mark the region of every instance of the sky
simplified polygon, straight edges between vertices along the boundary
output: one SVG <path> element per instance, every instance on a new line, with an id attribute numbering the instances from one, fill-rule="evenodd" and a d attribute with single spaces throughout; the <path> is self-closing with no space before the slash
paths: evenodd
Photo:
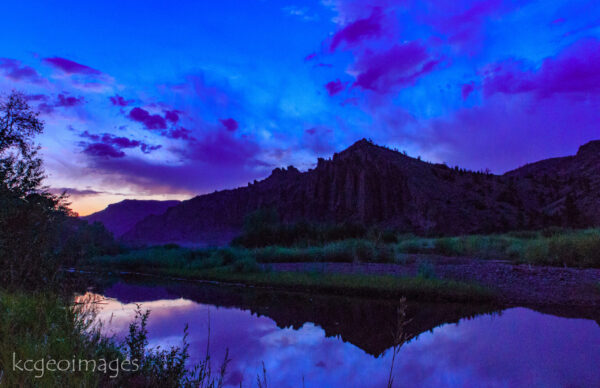
<path id="1" fill-rule="evenodd" d="M 55 191 L 68 190 L 73 209 L 83 216 L 127 198 L 150 199 L 185 199 L 200 194 L 237 187 L 268 176 L 273 168 L 293 165 L 304 171 L 315 166 L 318 157 L 329 157 L 363 138 L 436 162 L 501 173 L 540 159 L 574 154 L 582 143 L 600 138 L 600 11 L 594 1 L 540 0 L 323 0 L 305 1 L 253 0 L 222 1 L 128 1 L 114 2 L 36 1 L 4 3 L 0 35 L 0 94 L 22 91 L 45 122 L 45 132 L 38 137 L 47 173 L 46 184 Z"/>

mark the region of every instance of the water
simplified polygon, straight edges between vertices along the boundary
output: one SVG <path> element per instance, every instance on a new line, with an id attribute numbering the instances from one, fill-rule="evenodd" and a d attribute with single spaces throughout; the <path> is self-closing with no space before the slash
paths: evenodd
<path id="1" fill-rule="evenodd" d="M 270 387 L 315 387 L 386 387 L 390 371 L 397 329 L 402 322 L 409 321 L 402 332 L 410 339 L 400 347 L 393 366 L 394 387 L 529 387 L 600 386 L 600 325 L 592 319 L 566 318 L 519 307 L 499 311 L 493 307 L 443 304 L 406 303 L 406 320 L 398 320 L 398 302 L 311 295 L 188 283 L 153 284 L 119 280 L 104 285 L 96 291 L 109 298 L 98 314 L 107 331 L 121 337 L 125 335 L 137 302 L 151 311 L 149 326 L 150 346 L 180 345 L 185 323 L 189 324 L 192 361 L 202 359 L 206 353 L 210 320 L 210 352 L 214 367 L 218 368 L 227 348 L 232 360 L 228 367 L 227 386 L 253 386 L 264 362 Z"/>

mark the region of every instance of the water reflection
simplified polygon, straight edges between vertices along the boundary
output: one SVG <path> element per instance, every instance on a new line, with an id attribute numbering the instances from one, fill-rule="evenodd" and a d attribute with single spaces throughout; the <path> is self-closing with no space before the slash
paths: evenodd
<path id="1" fill-rule="evenodd" d="M 149 326 L 150 346 L 179 345 L 185 324 L 189 323 L 192 358 L 201 359 L 206 351 L 208 326 L 210 320 L 210 346 L 212 358 L 217 365 L 228 347 L 231 359 L 227 383 L 231 386 L 252 386 L 264 360 L 271 387 L 300 387 L 304 379 L 305 387 L 385 387 L 389 376 L 398 321 L 398 303 L 289 293 L 276 293 L 258 290 L 180 283 L 153 285 L 119 281 L 98 291 L 110 298 L 100 311 L 100 318 L 107 322 L 107 329 L 119 335 L 125 334 L 137 302 L 152 310 Z M 600 327 L 592 320 L 562 318 L 522 308 L 512 308 L 496 314 L 492 307 L 449 304 L 440 305 L 408 303 L 406 307 L 406 325 L 402 332 L 409 341 L 398 349 L 393 370 L 395 386 L 598 386 L 600 382 Z"/>

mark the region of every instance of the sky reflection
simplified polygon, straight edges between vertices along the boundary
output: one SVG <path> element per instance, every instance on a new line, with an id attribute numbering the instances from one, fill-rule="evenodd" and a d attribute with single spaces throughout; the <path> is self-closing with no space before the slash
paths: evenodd
<path id="1" fill-rule="evenodd" d="M 402 347 L 396 359 L 394 370 L 395 386 L 443 387 L 448 386 L 481 387 L 515 387 L 600 386 L 600 326 L 592 320 L 563 318 L 540 313 L 524 308 L 512 308 L 495 315 L 482 315 L 472 319 L 461 319 L 458 324 L 445 324 L 422 334 Z M 151 300 L 151 296 L 136 295 L 142 303 L 142 308 L 151 310 L 149 325 L 150 346 L 164 346 L 179 345 L 185 324 L 189 324 L 192 361 L 202 359 L 207 349 L 208 323 L 210 318 L 210 351 L 214 367 L 219 366 L 227 348 L 231 359 L 227 377 L 228 386 L 253 386 L 264 360 L 270 386 L 281 387 L 300 387 L 303 381 L 306 387 L 386 387 L 392 355 L 391 349 L 378 357 L 374 357 L 352 344 L 335 337 L 326 337 L 324 330 L 316 324 L 306 323 L 297 330 L 290 328 L 279 328 L 274 320 L 264 316 L 258 316 L 247 310 L 217 307 L 181 298 Z M 106 330 L 119 336 L 125 335 L 136 305 L 130 299 L 123 303 L 109 298 L 98 315 L 104 321 Z M 168 297 L 157 286 L 154 294 Z"/>

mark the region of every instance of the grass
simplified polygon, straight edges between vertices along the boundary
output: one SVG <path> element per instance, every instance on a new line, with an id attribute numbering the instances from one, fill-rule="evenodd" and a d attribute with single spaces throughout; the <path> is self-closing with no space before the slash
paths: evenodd
<path id="1" fill-rule="evenodd" d="M 181 248 L 173 249 L 155 248 L 147 251 L 137 251 L 117 256 L 98 257 L 88 263 L 88 268 L 104 271 L 134 271 L 151 274 L 183 278 L 238 283 L 256 286 L 263 286 L 337 294 L 395 298 L 405 296 L 414 299 L 466 301 L 489 301 L 493 299 L 492 291 L 475 284 L 440 279 L 436 279 L 431 266 L 420 272 L 420 277 L 403 277 L 384 275 L 338 274 L 315 272 L 275 272 L 257 264 L 251 250 L 227 249 L 204 251 L 200 254 L 194 253 Z"/>
<path id="2" fill-rule="evenodd" d="M 99 382 L 98 376 L 90 371 L 67 373 L 43 373 L 42 364 L 37 363 L 38 370 L 33 373 L 29 372 L 22 373 L 13 370 L 13 353 L 17 360 L 51 358 L 56 360 L 89 359 L 113 359 L 120 355 L 118 348 L 109 340 L 99 336 L 97 332 L 87 332 L 91 323 L 87 315 L 80 310 L 68 308 L 59 297 L 51 293 L 25 293 L 19 292 L 9 293 L 1 291 L 0 297 L 0 367 L 4 372 L 3 380 L 8 386 L 38 386 L 42 387 L 63 386 L 97 386 Z"/>
<path id="3" fill-rule="evenodd" d="M 584 268 L 589 267 L 600 268 L 600 229 L 572 230 L 549 229 L 541 231 L 514 232 L 505 234 L 489 235 L 473 235 L 453 237 L 429 238 L 408 237 L 400 241 L 397 245 L 397 251 L 408 253 L 436 254 L 448 256 L 463 256 L 484 259 L 493 259 L 508 260 L 518 263 L 527 263 L 535 265 L 567 266 Z"/>
<path id="4" fill-rule="evenodd" d="M 129 334 L 122 343 L 103 336 L 99 327 L 94 324 L 95 313 L 89 301 L 79 304 L 68 303 L 62 298 L 51 292 L 11 291 L 0 290 L 0 386 L 71 387 L 144 387 L 148 386 L 167 387 L 200 387 L 213 388 L 222 386 L 228 360 L 227 356 L 215 374 L 211 369 L 209 354 L 195 366 L 189 368 L 186 364 L 189 358 L 186 328 L 181 346 L 168 349 L 148 349 L 147 324 L 150 311 L 142 312 L 138 306 L 135 319 L 129 325 Z"/>

